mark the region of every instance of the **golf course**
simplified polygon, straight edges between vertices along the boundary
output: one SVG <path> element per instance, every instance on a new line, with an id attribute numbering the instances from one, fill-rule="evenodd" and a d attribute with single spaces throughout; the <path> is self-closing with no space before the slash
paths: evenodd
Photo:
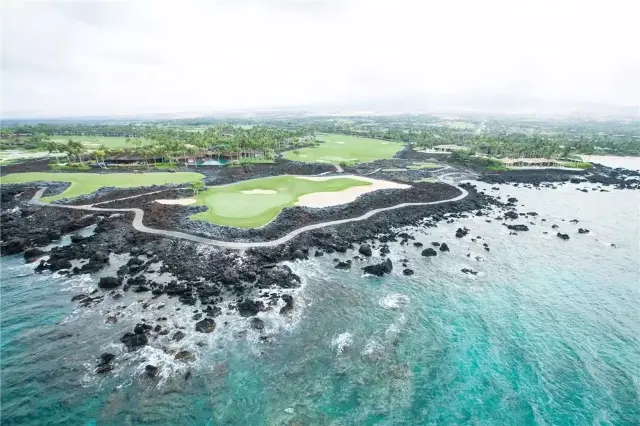
<path id="1" fill-rule="evenodd" d="M 283 157 L 289 160 L 305 162 L 323 162 L 335 164 L 345 163 L 347 164 L 366 163 L 381 159 L 391 159 L 398 152 L 403 149 L 405 145 L 401 143 L 353 136 L 330 134 L 320 134 L 315 138 L 319 141 L 324 142 L 317 146 L 302 148 L 298 150 L 284 152 Z"/>
<path id="2" fill-rule="evenodd" d="M 205 220 L 216 224 L 244 228 L 252 228 L 264 226 L 276 217 L 284 208 L 292 206 L 304 195 L 323 192 L 336 192 L 359 186 L 368 186 L 370 182 L 348 178 L 334 178 L 323 180 L 311 180 L 307 178 L 286 175 L 249 180 L 228 185 L 211 187 L 201 192 L 195 197 L 197 205 L 207 206 L 208 210 L 191 216 L 192 219 Z"/>
<path id="3" fill-rule="evenodd" d="M 119 173 L 105 174 L 83 173 L 58 173 L 35 172 L 31 173 L 19 173 L 7 175 L 0 178 L 0 184 L 40 182 L 68 182 L 72 184 L 61 194 L 41 198 L 43 202 L 50 202 L 65 198 L 71 198 L 90 194 L 104 187 L 131 188 L 157 185 L 176 184 L 186 184 L 204 178 L 202 174 L 190 172 L 168 173 Z"/>

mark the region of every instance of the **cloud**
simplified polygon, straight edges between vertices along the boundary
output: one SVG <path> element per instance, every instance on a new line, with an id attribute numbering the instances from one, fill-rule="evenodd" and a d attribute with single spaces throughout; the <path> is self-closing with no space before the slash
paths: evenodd
<path id="1" fill-rule="evenodd" d="M 2 3 L 2 109 L 4 115 L 79 115 L 166 112 L 205 112 L 218 110 L 348 102 L 359 99 L 427 94 L 488 94 L 627 104 L 640 102 L 640 56 L 635 54 L 638 31 L 634 2 L 595 0 L 591 2 L 541 0 L 536 2 L 451 0 L 447 1 L 281 0 L 196 1 L 40 2 L 10 0 Z"/>

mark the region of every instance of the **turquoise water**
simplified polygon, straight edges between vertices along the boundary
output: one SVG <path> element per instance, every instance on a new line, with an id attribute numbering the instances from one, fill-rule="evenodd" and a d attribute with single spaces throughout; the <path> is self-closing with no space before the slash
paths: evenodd
<path id="1" fill-rule="evenodd" d="M 516 196 L 525 207 L 519 209 L 541 214 L 529 232 L 513 236 L 497 222 L 486 223 L 484 217 L 464 219 L 455 224 L 417 231 L 418 241 L 447 241 L 452 252 L 424 259 L 416 248 L 391 245 L 394 273 L 384 278 L 363 277 L 358 270 L 335 271 L 331 257 L 290 265 L 304 277 L 305 285 L 296 295 L 295 317 L 284 321 L 278 314 L 264 314 L 269 342 L 261 342 L 254 331 L 242 332 L 247 320 L 225 314 L 229 324 L 206 337 L 190 335 L 179 346 L 194 351 L 199 359 L 190 365 L 174 362 L 159 349 L 148 348 L 136 354 L 124 354 L 115 342 L 144 312 L 131 294 L 117 303 L 128 304 L 131 318 L 110 326 L 103 322 L 110 305 L 81 310 L 68 299 L 93 283 L 91 276 L 68 280 L 32 273 L 19 257 L 2 258 L 2 425 L 141 424 L 246 425 L 314 424 L 321 425 L 473 424 L 484 425 L 546 424 L 578 425 L 591 424 L 632 425 L 640 420 L 639 194 L 628 191 L 583 194 L 572 187 L 541 191 L 506 187 L 501 194 Z M 98 355 L 106 350 L 119 354 L 113 374 L 98 377 L 92 370 Z M 456 228 L 463 225 L 482 238 L 475 243 L 453 237 Z M 160 381 L 140 376 L 147 362 L 162 366 Z M 400 259 L 405 257 L 416 274 L 408 278 L 401 275 Z M 553 223 L 572 236 L 568 242 L 556 238 Z M 470 277 L 459 271 L 467 266 L 480 273 Z M 190 314 L 173 311 L 179 325 Z M 578 226 L 592 230 L 589 235 L 577 235 Z M 492 251 L 488 252 L 481 247 L 486 240 Z M 581 220 L 576 226 L 567 222 L 573 218 Z"/>

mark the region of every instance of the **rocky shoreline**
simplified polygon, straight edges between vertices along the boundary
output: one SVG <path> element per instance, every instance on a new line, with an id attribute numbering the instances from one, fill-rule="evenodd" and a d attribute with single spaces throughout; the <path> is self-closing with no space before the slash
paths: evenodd
<path id="1" fill-rule="evenodd" d="M 32 185 L 2 186 L 2 255 L 23 253 L 26 261 L 36 261 L 44 256 L 36 268 L 37 272 L 50 271 L 68 275 L 95 274 L 108 268 L 117 268 L 115 273 L 101 277 L 94 291 L 74 296 L 72 300 L 82 306 L 93 306 L 109 298 L 116 300 L 126 292 L 137 293 L 147 303 L 163 294 L 195 309 L 193 329 L 199 333 L 213 333 L 223 308 L 236 311 L 242 317 L 252 318 L 251 327 L 261 330 L 258 312 L 273 310 L 284 316 L 290 315 L 296 304 L 293 290 L 301 285 L 300 278 L 282 263 L 335 253 L 353 253 L 355 260 L 370 257 L 372 247 L 378 249 L 382 257 L 389 253 L 388 242 L 395 241 L 408 246 L 415 236 L 396 229 L 411 226 L 417 229 L 436 226 L 442 222 L 450 223 L 459 217 L 487 216 L 487 220 L 502 220 L 514 232 L 527 232 L 526 225 L 517 222 L 536 213 L 518 213 L 515 199 L 504 200 L 477 190 L 473 184 L 464 184 L 470 196 L 455 202 L 424 206 L 415 206 L 381 212 L 362 222 L 344 224 L 304 233 L 285 244 L 270 248 L 253 248 L 243 252 L 199 245 L 191 242 L 138 232 L 131 227 L 132 213 L 92 212 L 28 205 L 36 190 Z M 108 203 L 104 207 L 139 207 L 145 210 L 145 224 L 152 227 L 172 229 L 225 240 L 259 241 L 275 239 L 303 225 L 360 215 L 372 209 L 408 202 L 435 201 L 454 197 L 460 193 L 457 188 L 441 183 L 420 183 L 407 190 L 385 190 L 367 194 L 350 204 L 321 209 L 295 207 L 286 209 L 272 222 L 262 229 L 243 230 L 187 220 L 187 216 L 200 208 L 154 203 L 155 198 L 180 198 L 186 196 L 186 189 L 163 187 L 126 190 L 104 189 L 90 196 L 66 202 L 81 204 L 101 202 L 158 190 L 164 193 Z M 570 182 L 588 182 L 616 188 L 638 189 L 638 173 L 598 167 L 588 173 L 569 173 L 522 171 L 483 175 L 480 180 L 487 182 L 549 187 Z M 334 171 L 333 166 L 278 161 L 275 165 L 209 171 L 205 173 L 207 182 L 218 184 L 280 174 L 315 174 Z M 136 350 L 169 333 L 175 336 L 179 333 L 152 317 L 121 337 L 121 341 L 128 350 Z M 86 237 L 74 235 L 70 245 L 55 247 L 48 251 L 41 249 L 65 234 L 74 233 L 90 225 L 95 225 L 94 235 Z M 365 273 L 382 276 L 394 269 L 391 260 L 387 259 L 380 263 L 363 267 Z M 434 248 L 419 248 L 428 257 L 450 248 L 445 243 L 434 242 Z M 107 353 L 99 367 L 105 373 L 112 359 Z M 336 268 L 350 269 L 353 261 L 338 262 Z M 469 230 L 459 229 L 451 238 L 464 238 Z M 123 255 L 126 259 L 123 264 L 116 264 L 113 255 Z M 67 185 L 59 183 L 50 193 L 63 191 Z M 157 280 L 158 273 L 170 276 L 171 280 Z M 414 272 L 403 264 L 403 274 L 410 275 Z M 461 271 L 473 275 L 475 270 Z"/>

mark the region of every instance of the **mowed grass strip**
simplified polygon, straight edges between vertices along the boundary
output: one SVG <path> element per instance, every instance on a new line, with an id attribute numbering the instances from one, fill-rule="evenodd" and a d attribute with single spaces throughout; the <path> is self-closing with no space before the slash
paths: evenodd
<path id="1" fill-rule="evenodd" d="M 409 170 L 418 170 L 435 168 L 439 168 L 442 166 L 438 164 L 431 162 L 424 162 L 422 163 L 416 163 L 411 165 L 407 167 Z"/>
<path id="2" fill-rule="evenodd" d="M 286 175 L 245 181 L 223 186 L 210 187 L 196 196 L 196 204 L 207 206 L 208 210 L 191 216 L 191 219 L 204 220 L 220 225 L 242 228 L 253 228 L 263 226 L 271 221 L 285 208 L 294 205 L 301 196 L 317 192 L 337 192 L 356 186 L 367 186 L 369 182 L 346 178 L 337 178 L 318 181 L 303 179 L 293 176 Z M 260 192 L 254 190 L 275 191 L 275 193 L 257 193 L 247 194 L 242 191 L 251 191 Z"/>
<path id="3" fill-rule="evenodd" d="M 71 198 L 92 193 L 104 187 L 130 188 L 156 185 L 175 184 L 184 184 L 203 179 L 204 175 L 192 172 L 170 173 L 119 173 L 105 174 L 83 173 L 56 173 L 35 172 L 31 173 L 18 173 L 0 177 L 0 184 L 39 182 L 70 182 L 71 186 L 61 194 L 42 198 L 42 202 L 50 202 L 65 198 Z"/>
<path id="4" fill-rule="evenodd" d="M 287 151 L 283 153 L 284 158 L 297 161 L 306 162 L 326 162 L 337 164 L 342 162 L 351 163 L 366 163 L 381 159 L 390 159 L 398 152 L 404 148 L 404 144 L 396 142 L 392 142 L 360 137 L 332 134 L 318 135 L 317 139 L 323 143 L 316 147 L 307 147 L 294 151 Z"/>

